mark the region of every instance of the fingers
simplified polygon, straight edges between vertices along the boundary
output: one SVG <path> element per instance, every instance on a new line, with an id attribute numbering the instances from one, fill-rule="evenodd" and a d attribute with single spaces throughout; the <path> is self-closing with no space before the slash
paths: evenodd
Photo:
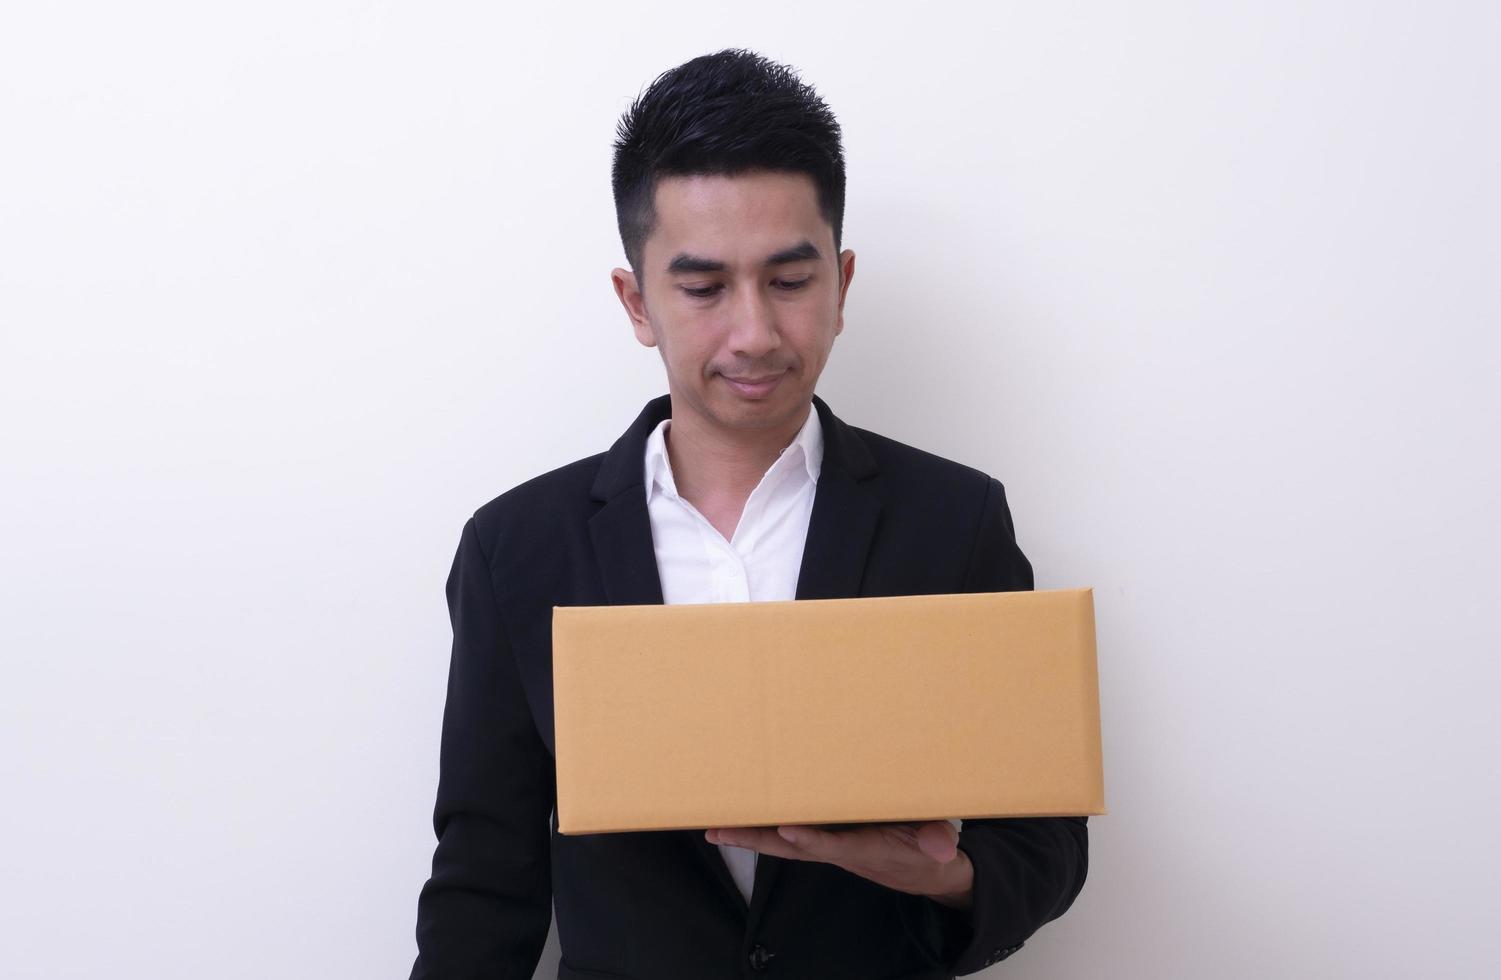
<path id="1" fill-rule="evenodd" d="M 821 859 L 780 835 L 776 827 L 743 827 L 739 828 L 715 828 L 706 831 L 706 840 L 714 844 L 729 845 L 753 849 L 760 852 L 788 859 L 807 860 Z"/>
<path id="2" fill-rule="evenodd" d="M 781 825 L 774 827 L 711 828 L 705 831 L 706 840 L 713 844 L 738 846 L 781 857 L 802 860 L 816 860 L 848 866 L 889 863 L 895 855 L 888 852 L 892 844 L 874 831 L 879 825 L 864 825 L 864 830 L 834 831 L 810 825 Z M 958 830 L 947 820 L 889 825 L 906 843 L 936 863 L 947 864 L 957 857 Z"/>

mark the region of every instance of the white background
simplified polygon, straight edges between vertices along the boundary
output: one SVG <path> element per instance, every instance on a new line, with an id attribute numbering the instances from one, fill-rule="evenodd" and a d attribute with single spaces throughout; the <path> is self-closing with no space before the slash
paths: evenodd
<path id="1" fill-rule="evenodd" d="M 636 344 L 608 284 L 621 256 L 607 178 L 615 119 L 656 72 L 721 46 L 744 45 L 801 68 L 843 121 L 850 166 L 846 243 L 859 254 L 846 322 L 818 391 L 845 420 L 989 471 L 1003 480 L 1039 588 L 1096 588 L 1110 816 L 1091 821 L 1091 876 L 1074 909 L 988 975 L 1025 978 L 1480 977 L 1498 970 L 1495 724 L 1501 539 L 1498 517 L 1501 12 L 1491 3 L 1088 4 L 715 7 L 638 3 L 554 12 L 483 4 L 299 3 L 14 4 L 0 18 L 0 878 L 7 978 L 404 978 L 412 963 L 416 895 L 427 874 L 449 631 L 442 589 L 463 522 L 478 505 L 528 477 L 606 448 L 665 383 L 657 353 Z"/>

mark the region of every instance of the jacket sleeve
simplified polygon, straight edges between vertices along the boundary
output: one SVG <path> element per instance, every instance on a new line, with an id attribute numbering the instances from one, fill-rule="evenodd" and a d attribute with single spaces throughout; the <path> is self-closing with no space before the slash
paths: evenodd
<path id="1" fill-rule="evenodd" d="M 551 923 L 550 819 L 555 798 L 555 775 L 551 755 L 536 728 L 495 600 L 490 566 L 472 517 L 465 525 L 446 586 L 453 638 L 441 737 L 439 782 L 433 819 L 437 840 L 431 875 L 419 894 L 416 932 L 418 951 L 411 980 L 479 978 L 490 980 L 531 980 Z"/>
<path id="2" fill-rule="evenodd" d="M 955 910 L 922 896 L 902 895 L 902 911 L 910 935 L 935 962 L 957 976 L 973 973 L 1010 956 L 1041 926 L 1065 913 L 1082 889 L 1088 868 L 1087 817 L 1049 817 L 964 820 L 958 846 L 967 853 L 974 867 L 973 903 L 968 911 Z M 964 592 L 1024 591 L 1034 589 L 1032 567 L 1017 545 L 1002 483 L 989 479 L 979 527 L 966 572 Z"/>

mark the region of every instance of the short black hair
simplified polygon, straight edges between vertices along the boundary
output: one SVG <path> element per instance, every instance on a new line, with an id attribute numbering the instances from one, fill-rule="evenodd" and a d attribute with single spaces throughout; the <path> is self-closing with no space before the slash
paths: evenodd
<path id="1" fill-rule="evenodd" d="M 845 192 L 845 168 L 839 124 L 828 106 L 791 68 L 744 49 L 727 49 L 692 59 L 659 75 L 620 118 L 614 150 L 612 182 L 621 241 L 632 269 L 640 276 L 643 245 L 655 224 L 654 195 L 658 177 L 705 174 L 732 175 L 759 170 L 807 173 L 813 180 L 821 213 L 832 227 L 837 256 L 841 239 Z"/>

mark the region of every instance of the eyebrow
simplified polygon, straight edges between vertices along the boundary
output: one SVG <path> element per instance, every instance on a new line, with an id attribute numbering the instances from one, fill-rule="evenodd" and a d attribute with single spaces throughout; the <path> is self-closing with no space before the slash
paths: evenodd
<path id="1" fill-rule="evenodd" d="M 723 261 L 693 255 L 686 253 L 679 253 L 667 266 L 667 274 L 721 272 L 727 267 Z M 821 256 L 819 249 L 806 239 L 795 245 L 778 251 L 767 257 L 763 265 L 773 266 L 808 260 L 818 260 Z"/>

